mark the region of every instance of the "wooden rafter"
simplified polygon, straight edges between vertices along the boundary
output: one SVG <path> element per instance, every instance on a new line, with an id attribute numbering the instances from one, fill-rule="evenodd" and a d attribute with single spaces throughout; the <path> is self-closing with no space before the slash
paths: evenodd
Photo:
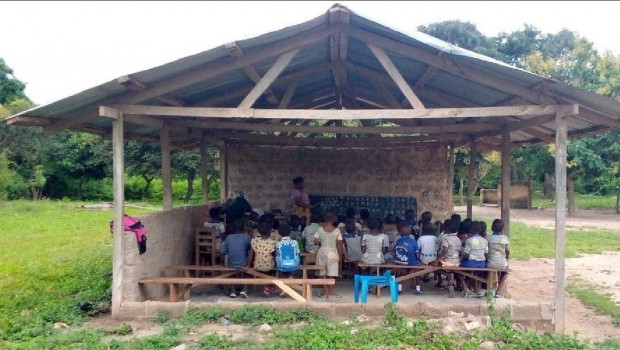
<path id="1" fill-rule="evenodd" d="M 242 67 L 242 69 L 246 75 L 251 80 L 256 84 L 260 81 L 262 77 L 250 63 L 249 65 Z M 238 46 L 236 42 L 232 42 L 224 45 L 232 57 L 237 58 L 244 56 L 243 50 Z M 272 90 L 268 88 L 264 93 L 266 98 L 268 102 L 274 105 L 279 104 L 279 99 L 276 95 Z"/>
<path id="2" fill-rule="evenodd" d="M 120 76 L 122 77 L 117 78 L 117 82 L 122 85 L 133 91 L 138 92 L 145 91 L 150 87 L 146 84 L 145 84 L 134 77 L 130 75 Z M 155 99 L 168 105 L 180 107 L 187 105 L 184 102 L 177 98 L 167 94 L 163 94 L 165 95 L 157 96 Z"/>
<path id="3" fill-rule="evenodd" d="M 418 109 L 425 109 L 424 105 L 413 91 L 406 81 L 402 76 L 385 51 L 382 49 L 372 44 L 367 44 L 368 47 L 378 60 L 391 78 L 405 96 L 413 108 Z"/>
<path id="4" fill-rule="evenodd" d="M 289 64 L 294 57 L 298 53 L 299 49 L 295 49 L 281 55 L 278 59 L 260 80 L 239 105 L 238 108 L 250 108 L 277 78 L 280 74 Z"/>
<path id="5" fill-rule="evenodd" d="M 432 79 L 435 74 L 437 70 L 437 68 L 429 65 L 425 72 L 423 74 L 416 82 L 414 85 L 415 88 L 422 88 Z"/>
<path id="6" fill-rule="evenodd" d="M 348 48 L 348 36 L 340 30 L 339 31 L 331 35 L 329 40 L 330 50 L 330 62 L 337 62 L 346 61 L 346 59 Z M 337 24 L 341 27 L 350 23 L 350 14 L 344 7 L 336 6 L 329 9 L 328 14 L 328 20 L 330 24 Z M 338 65 L 338 69 L 332 70 L 332 75 L 340 104 L 342 108 L 342 94 L 347 85 L 347 79 L 346 68 L 342 65 Z"/>
<path id="7" fill-rule="evenodd" d="M 339 27 L 334 25 L 327 25 L 312 29 L 304 33 L 270 44 L 266 44 L 255 50 L 245 52 L 245 55 L 230 62 L 222 61 L 219 65 L 215 62 L 207 67 L 182 73 L 171 79 L 164 80 L 155 84 L 150 88 L 144 91 L 119 99 L 119 103 L 128 104 L 134 104 L 196 84 L 225 73 L 235 69 L 240 69 L 250 64 L 253 64 L 263 59 L 283 54 L 290 51 L 304 47 L 317 41 L 339 30 Z"/>
<path id="8" fill-rule="evenodd" d="M 537 104 L 558 104 L 554 98 L 512 82 L 504 77 L 500 77 L 480 70 L 468 64 L 454 61 L 449 57 L 438 58 L 437 55 L 426 50 L 414 47 L 391 39 L 359 28 L 352 26 L 348 26 L 345 30 L 349 36 L 368 44 L 374 45 L 381 48 L 427 64 L 449 73 L 493 88 L 511 95 L 515 95 Z"/>

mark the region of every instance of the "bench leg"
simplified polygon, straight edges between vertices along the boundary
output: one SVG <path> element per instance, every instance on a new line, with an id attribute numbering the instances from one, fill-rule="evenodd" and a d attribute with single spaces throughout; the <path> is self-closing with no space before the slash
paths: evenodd
<path id="1" fill-rule="evenodd" d="M 169 283 L 170 289 L 170 301 L 173 302 L 178 302 L 178 284 L 172 283 L 170 285 Z"/>
<path id="2" fill-rule="evenodd" d="M 304 290 L 304 296 L 308 302 L 311 302 L 313 297 L 312 292 L 312 285 L 308 284 L 306 284 Z"/>

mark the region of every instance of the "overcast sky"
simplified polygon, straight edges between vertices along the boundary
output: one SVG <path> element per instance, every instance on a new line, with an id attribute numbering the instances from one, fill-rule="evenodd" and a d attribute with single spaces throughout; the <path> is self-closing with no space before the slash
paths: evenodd
<path id="1" fill-rule="evenodd" d="M 12 67 L 17 78 L 27 83 L 26 93 L 38 104 L 48 103 L 126 74 L 149 68 L 232 41 L 252 37 L 311 19 L 326 12 L 334 2 L 323 2 L 67 2 L 0 2 L 0 56 Z M 339 1 L 354 12 L 405 33 L 412 33 L 418 25 L 453 19 L 473 22 L 486 36 L 522 28 L 524 23 L 532 24 L 545 32 L 556 32 L 564 28 L 576 31 L 595 43 L 599 50 L 609 50 L 616 54 L 620 54 L 620 20 L 620 2 L 369 2 Z"/>

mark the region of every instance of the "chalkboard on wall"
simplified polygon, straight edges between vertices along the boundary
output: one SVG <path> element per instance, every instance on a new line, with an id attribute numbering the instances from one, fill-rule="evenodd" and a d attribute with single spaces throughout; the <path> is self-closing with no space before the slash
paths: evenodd
<path id="1" fill-rule="evenodd" d="M 356 196 L 310 195 L 309 197 L 311 206 L 318 204 L 323 211 L 333 211 L 338 215 L 344 215 L 347 208 L 351 207 L 355 208 L 358 213 L 362 209 L 368 209 L 373 217 L 384 218 L 389 213 L 404 219 L 405 210 L 412 209 L 417 219 L 417 203 L 416 198 L 408 197 L 390 197 L 368 196 Z"/>

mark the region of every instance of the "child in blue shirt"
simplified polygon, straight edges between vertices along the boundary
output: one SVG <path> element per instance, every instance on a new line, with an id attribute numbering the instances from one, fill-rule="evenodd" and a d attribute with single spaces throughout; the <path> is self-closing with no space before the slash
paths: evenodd
<path id="1" fill-rule="evenodd" d="M 420 265 L 420 249 L 416 240 L 412 235 L 411 226 L 405 221 L 400 221 L 397 225 L 398 232 L 400 236 L 396 241 L 394 245 L 394 263 L 399 265 L 414 266 Z M 420 281 L 419 277 L 416 277 L 416 294 L 419 295 L 424 294 L 421 290 Z M 399 292 L 402 292 L 402 284 L 399 284 Z"/>

